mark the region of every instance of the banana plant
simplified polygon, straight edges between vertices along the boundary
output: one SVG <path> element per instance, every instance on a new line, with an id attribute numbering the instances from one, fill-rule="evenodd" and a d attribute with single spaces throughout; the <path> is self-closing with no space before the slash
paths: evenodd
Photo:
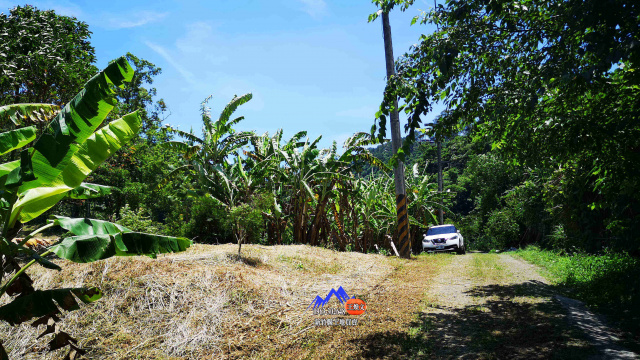
<path id="1" fill-rule="evenodd" d="M 184 164 L 170 172 L 156 187 L 161 188 L 184 172 L 196 178 L 203 191 L 223 202 L 220 197 L 228 190 L 229 186 L 225 173 L 231 165 L 227 158 L 249 142 L 255 134 L 251 132 L 236 132 L 232 127 L 243 120 L 243 116 L 238 117 L 231 120 L 231 116 L 239 106 L 252 99 L 251 93 L 240 96 L 235 96 L 225 107 L 216 121 L 212 120 L 210 108 L 206 105 L 212 96 L 207 97 L 201 104 L 201 112 L 203 124 L 203 138 L 198 137 L 191 133 L 168 127 L 169 131 L 183 137 L 186 141 L 171 141 L 160 144 L 160 146 L 178 151 L 183 154 Z"/>
<path id="2" fill-rule="evenodd" d="M 109 187 L 84 183 L 84 179 L 110 156 L 136 135 L 141 125 L 141 120 L 137 113 L 128 114 L 101 127 L 104 120 L 116 104 L 114 87 L 121 87 L 132 78 L 134 71 L 123 56 L 114 61 L 85 84 L 84 89 L 50 120 L 41 135 L 36 140 L 36 127 L 32 125 L 5 132 L 0 134 L 0 155 L 20 149 L 20 159 L 0 165 L 0 252 L 2 263 L 0 270 L 0 297 L 11 296 L 12 300 L 0 308 L 0 319 L 14 325 L 34 319 L 33 326 L 45 325 L 46 329 L 40 337 L 51 334 L 50 350 L 68 347 L 67 359 L 74 359 L 85 353 L 71 336 L 56 328 L 61 308 L 70 312 L 79 308 L 78 301 L 90 303 L 102 297 L 101 289 L 91 287 L 35 290 L 31 279 L 25 271 L 36 263 L 46 268 L 60 271 L 62 266 L 46 257 L 51 254 L 75 262 L 86 263 L 117 256 L 146 255 L 152 257 L 162 253 L 184 251 L 192 244 L 189 239 L 138 233 L 118 224 L 92 219 L 75 219 L 55 216 L 44 226 L 32 232 L 17 243 L 12 241 L 22 229 L 22 225 L 41 215 L 65 197 L 83 199 L 103 195 L 110 191 Z M 45 121 L 56 113 L 54 106 L 43 104 L 18 104 L 0 107 L 0 119 L 9 119 L 16 125 L 35 119 Z M 62 227 L 73 235 L 62 239 L 41 253 L 26 247 L 26 242 L 40 232 L 54 226 Z M 0 343 L 0 360 L 9 358 Z M 32 148 L 24 148 L 34 141 Z"/>
<path id="3" fill-rule="evenodd" d="M 293 178 L 291 171 L 281 168 L 281 164 L 284 160 L 283 152 L 292 152 L 306 144 L 301 139 L 307 136 L 307 131 L 297 132 L 289 141 L 282 143 L 283 130 L 279 129 L 271 138 L 268 133 L 258 136 L 254 136 L 249 140 L 253 147 L 252 151 L 245 151 L 247 167 L 255 174 L 255 178 L 260 180 L 258 185 L 262 191 L 273 194 L 274 200 L 274 210 L 270 213 L 264 215 L 267 219 L 267 231 L 270 243 L 282 244 L 282 236 L 293 214 L 291 198 L 294 194 L 290 182 Z"/>

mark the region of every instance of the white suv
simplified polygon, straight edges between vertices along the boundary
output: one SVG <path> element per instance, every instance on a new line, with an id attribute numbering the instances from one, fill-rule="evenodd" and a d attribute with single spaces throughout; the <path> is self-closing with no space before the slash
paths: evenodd
<path id="1" fill-rule="evenodd" d="M 445 225 L 435 226 L 430 228 L 424 236 L 422 243 L 423 251 L 439 251 L 454 250 L 459 254 L 465 254 L 465 248 L 464 239 L 459 230 L 456 229 L 454 225 L 447 224 Z"/>

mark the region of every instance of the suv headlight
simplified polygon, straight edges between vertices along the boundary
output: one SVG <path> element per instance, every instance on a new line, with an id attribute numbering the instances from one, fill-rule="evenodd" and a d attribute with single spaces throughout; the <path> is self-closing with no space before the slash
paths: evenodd
<path id="1" fill-rule="evenodd" d="M 458 235 L 454 235 L 454 236 L 447 239 L 448 240 L 456 240 L 458 239 Z"/>

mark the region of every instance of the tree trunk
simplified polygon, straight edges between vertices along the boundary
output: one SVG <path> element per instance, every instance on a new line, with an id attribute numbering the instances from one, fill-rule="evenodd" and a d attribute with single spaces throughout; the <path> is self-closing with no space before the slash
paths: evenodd
<path id="1" fill-rule="evenodd" d="M 396 198 L 398 227 L 399 249 L 400 256 L 404 258 L 410 258 L 411 250 L 409 234 L 409 227 L 406 200 L 406 189 L 404 175 L 404 163 L 399 160 L 394 168 L 394 178 Z M 390 26 L 388 13 L 383 11 L 382 15 L 383 31 L 387 78 L 389 81 L 395 74 L 394 60 Z M 401 139 L 397 99 L 394 99 L 394 107 L 390 115 L 390 121 L 393 153 L 396 155 L 401 146 Z"/>

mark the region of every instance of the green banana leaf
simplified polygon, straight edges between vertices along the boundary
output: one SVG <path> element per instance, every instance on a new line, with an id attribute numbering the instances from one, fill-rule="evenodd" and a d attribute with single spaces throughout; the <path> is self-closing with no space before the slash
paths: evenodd
<path id="1" fill-rule="evenodd" d="M 132 232 L 131 230 L 119 224 L 101 220 L 84 218 L 72 218 L 54 215 L 51 218 L 55 224 L 61 227 L 75 235 L 85 235 L 108 234 L 115 234 L 127 232 Z"/>
<path id="2" fill-rule="evenodd" d="M 0 164 L 0 176 L 3 176 L 8 174 L 16 168 L 20 166 L 20 160 L 16 160 L 6 163 Z"/>
<path id="3" fill-rule="evenodd" d="M 45 290 L 35 291 L 31 294 L 19 297 L 15 299 L 10 303 L 0 307 L 0 319 L 5 321 L 12 325 L 20 324 L 33 318 L 56 314 L 60 313 L 59 307 L 65 310 L 70 311 L 80 309 L 75 297 L 86 303 L 91 303 L 101 298 L 103 294 L 100 289 L 93 287 L 91 288 L 67 288 L 51 290 Z"/>
<path id="4" fill-rule="evenodd" d="M 5 188 L 13 188 L 14 190 L 18 187 L 23 183 L 27 181 L 31 181 L 36 179 L 34 175 L 31 161 L 30 156 L 30 151 L 27 149 L 23 149 L 20 154 L 20 166 L 12 170 L 7 176 L 4 185 Z"/>
<path id="5" fill-rule="evenodd" d="M 115 234 L 101 234 L 73 236 L 65 239 L 60 243 L 50 249 L 60 257 L 79 263 L 86 263 L 104 259 L 115 256 L 129 256 L 144 255 L 155 258 L 157 254 L 183 251 L 190 247 L 192 242 L 185 238 L 180 238 L 133 232 L 123 232 Z"/>
<path id="6" fill-rule="evenodd" d="M 19 193 L 44 186 L 49 187 L 57 181 L 61 173 L 69 164 L 74 154 L 87 139 L 93 134 L 116 104 L 115 91 L 114 86 L 121 87 L 132 79 L 134 72 L 125 57 L 121 57 L 110 64 L 102 71 L 89 80 L 84 87 L 58 114 L 51 122 L 34 145 L 35 150 L 32 156 L 33 167 L 37 179 L 23 184 L 19 189 Z"/>
<path id="7" fill-rule="evenodd" d="M 227 124 L 230 117 L 240 105 L 244 104 L 253 98 L 251 93 L 248 93 L 241 96 L 235 96 L 225 107 L 219 117 L 220 122 Z M 229 124 L 229 126 L 231 125 L 233 124 Z"/>
<path id="8" fill-rule="evenodd" d="M 105 196 L 111 194 L 113 187 L 103 185 L 87 183 L 82 183 L 81 185 L 68 192 L 66 195 L 68 198 L 81 200 L 97 198 Z"/>
<path id="9" fill-rule="evenodd" d="M 80 186 L 83 180 L 103 162 L 137 134 L 141 124 L 141 120 L 137 112 L 126 115 L 122 118 L 112 122 L 98 130 L 83 142 L 72 156 L 66 167 L 62 171 L 57 171 L 57 176 L 47 184 L 20 193 L 20 198 L 13 206 L 10 222 L 12 227 L 17 219 L 24 223 L 33 219 L 43 213 L 65 197 L 66 193 Z M 34 163 L 34 173 L 40 177 L 35 168 L 36 164 Z M 20 190 L 24 189 L 21 185 Z"/>
<path id="10" fill-rule="evenodd" d="M 16 127 L 21 127 L 28 124 L 41 123 L 46 123 L 56 116 L 60 110 L 59 105 L 32 103 L 27 103 L 23 104 L 15 104 L 3 106 L 0 107 L 0 124 L 3 124 L 9 121 Z"/>
<path id="11" fill-rule="evenodd" d="M 36 126 L 31 126 L 22 128 L 1 133 L 0 134 L 0 155 L 3 155 L 9 152 L 22 147 L 36 139 Z"/>
<path id="12" fill-rule="evenodd" d="M 186 159 L 190 159 L 190 158 L 201 150 L 201 146 L 197 145 L 191 146 L 185 143 L 178 141 L 168 141 L 163 143 L 157 144 L 162 148 L 164 148 L 181 152 Z"/>

